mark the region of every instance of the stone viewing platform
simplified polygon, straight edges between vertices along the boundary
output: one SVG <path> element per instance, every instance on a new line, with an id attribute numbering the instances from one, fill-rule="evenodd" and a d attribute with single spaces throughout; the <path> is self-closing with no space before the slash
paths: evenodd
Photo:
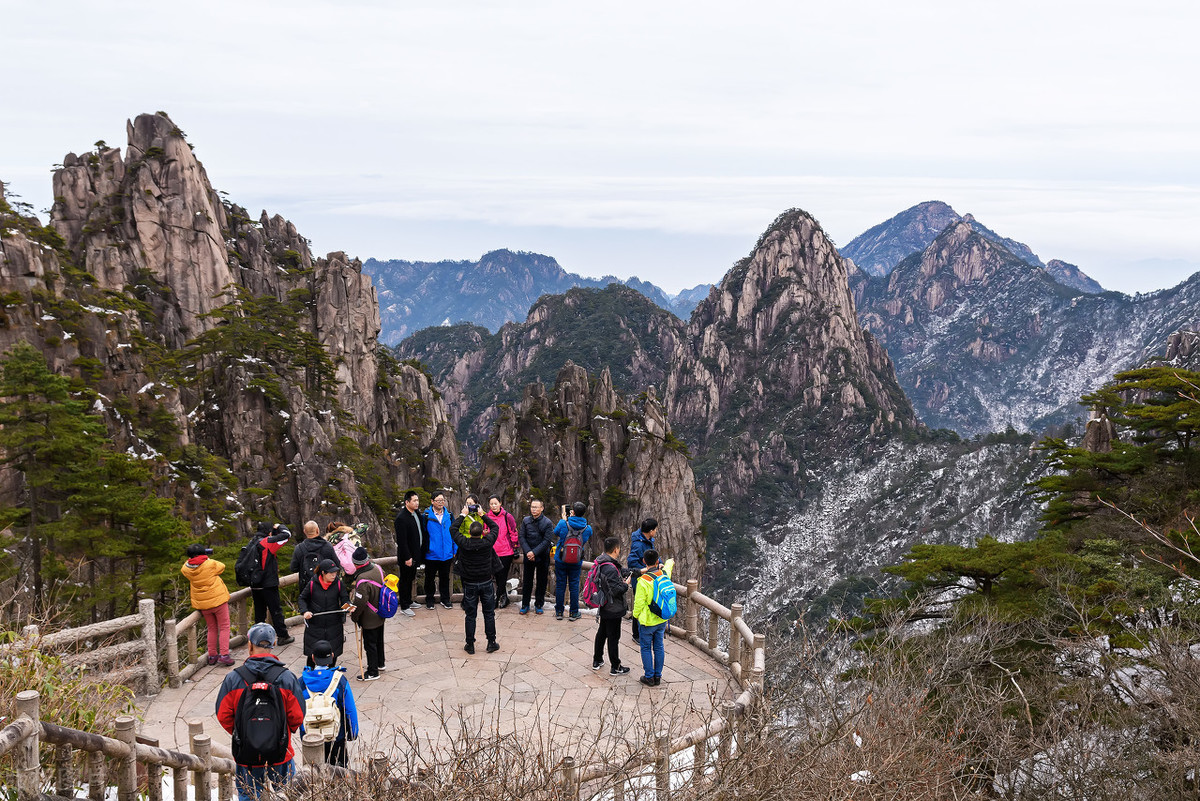
<path id="1" fill-rule="evenodd" d="M 490 734 L 527 734 L 537 730 L 539 739 L 570 739 L 576 727 L 595 727 L 594 714 L 598 709 L 630 725 L 650 719 L 669 720 L 674 731 L 687 731 L 710 721 L 715 704 L 734 699 L 741 691 L 728 669 L 693 646 L 668 636 L 662 685 L 651 689 L 641 684 L 641 653 L 631 637 L 629 622 L 624 622 L 620 658 L 632 671 L 625 676 L 610 676 L 608 662 L 599 670 L 591 670 L 596 620 L 587 613 L 580 621 L 555 620 L 553 613 L 519 615 L 515 604 L 496 612 L 499 652 L 487 654 L 480 639 L 476 655 L 464 653 L 463 613 L 457 605 L 452 609 L 419 607 L 415 618 L 398 615 L 385 625 L 386 668 L 379 680 L 363 683 L 352 678 L 359 671 L 352 624 L 347 624 L 346 650 L 338 664 L 345 667 L 359 710 L 361 737 L 351 748 L 352 764 L 377 748 L 392 745 L 398 729 L 420 738 L 421 745 L 443 745 L 465 725 Z M 155 696 L 142 699 L 140 735 L 156 738 L 162 748 L 189 751 L 189 721 L 201 720 L 217 754 L 227 755 L 229 738 L 216 721 L 214 710 L 219 684 L 232 668 L 204 666 L 178 688 L 164 688 Z M 306 664 L 301 649 L 302 627 L 293 627 L 294 642 L 275 652 L 298 675 Z M 244 645 L 233 652 L 240 665 L 248 653 Z"/>

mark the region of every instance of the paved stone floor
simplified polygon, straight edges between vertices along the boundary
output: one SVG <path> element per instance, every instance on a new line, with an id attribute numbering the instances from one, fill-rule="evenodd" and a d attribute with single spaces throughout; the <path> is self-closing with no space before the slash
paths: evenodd
<path id="1" fill-rule="evenodd" d="M 462 736 L 463 732 L 523 737 L 558 746 L 575 742 L 576 750 L 597 748 L 596 742 L 584 744 L 601 727 L 614 736 L 642 727 L 680 733 L 708 721 L 714 702 L 735 697 L 734 684 L 726 669 L 689 645 L 668 635 L 662 686 L 649 689 L 638 682 L 641 658 L 625 621 L 621 646 L 622 661 L 633 669 L 626 676 L 610 677 L 607 664 L 598 672 L 591 669 L 596 622 L 589 614 L 575 622 L 555 620 L 553 614 L 519 616 L 515 604 L 496 613 L 500 652 L 487 655 L 480 617 L 476 655 L 463 652 L 463 613 L 457 606 L 452 610 L 419 607 L 415 619 L 399 615 L 386 624 L 385 647 L 386 671 L 375 682 L 350 681 L 359 709 L 362 736 L 350 753 L 356 763 L 373 751 L 418 748 L 433 753 Z M 163 747 L 187 750 L 187 720 L 202 720 L 218 754 L 228 754 L 229 737 L 217 724 L 214 711 L 217 688 L 230 668 L 204 667 L 179 689 L 166 689 L 142 702 L 142 734 L 158 738 Z M 276 654 L 298 674 L 304 667 L 300 629 L 292 629 L 297 641 Z M 349 677 L 358 673 L 353 629 L 348 623 L 346 652 L 341 659 Z M 239 663 L 247 655 L 244 648 L 234 654 Z"/>

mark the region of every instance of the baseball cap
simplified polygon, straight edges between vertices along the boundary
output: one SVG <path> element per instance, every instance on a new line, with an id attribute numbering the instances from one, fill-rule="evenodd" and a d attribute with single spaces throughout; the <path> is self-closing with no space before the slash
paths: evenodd
<path id="1" fill-rule="evenodd" d="M 273 626 L 265 622 L 263 623 L 257 623 L 249 628 L 247 639 L 249 643 L 258 647 L 274 648 L 277 643 L 277 633 Z"/>
<path id="2" fill-rule="evenodd" d="M 327 558 L 321 560 L 318 566 L 318 570 L 323 573 L 338 570 L 333 560 Z"/>
<path id="3" fill-rule="evenodd" d="M 315 664 L 321 666 L 328 666 L 332 664 L 334 657 L 332 646 L 327 640 L 320 640 L 314 644 L 312 652 L 312 657 Z"/>

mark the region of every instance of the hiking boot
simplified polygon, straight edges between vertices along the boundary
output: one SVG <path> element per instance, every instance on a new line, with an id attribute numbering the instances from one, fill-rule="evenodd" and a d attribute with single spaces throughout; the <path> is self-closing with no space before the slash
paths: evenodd
<path id="1" fill-rule="evenodd" d="M 474 643 L 466 643 L 464 646 L 464 651 L 468 654 L 474 655 L 475 651 Z"/>
<path id="2" fill-rule="evenodd" d="M 541 607 L 536 607 L 534 611 L 536 615 L 540 615 L 544 614 L 544 609 Z"/>
<path id="3" fill-rule="evenodd" d="M 489 653 L 494 653 L 500 649 L 498 642 L 493 640 L 488 643 L 486 650 Z"/>
<path id="4" fill-rule="evenodd" d="M 215 655 L 207 655 L 207 665 L 212 666 L 218 663 L 218 657 Z"/>
<path id="5" fill-rule="evenodd" d="M 661 683 L 661 678 L 660 676 L 656 676 L 653 681 L 654 682 L 654 686 L 659 686 Z"/>
<path id="6" fill-rule="evenodd" d="M 216 659 L 216 664 L 218 665 L 228 667 L 233 666 L 236 664 L 232 657 L 228 655 L 222 655 Z"/>
<path id="7" fill-rule="evenodd" d="M 569 622 L 572 622 L 580 620 L 582 616 L 580 613 L 574 613 L 569 616 Z"/>
<path id="8" fill-rule="evenodd" d="M 560 621 L 564 619 L 564 616 L 562 612 L 556 612 L 555 615 L 555 619 Z"/>
<path id="9" fill-rule="evenodd" d="M 650 677 L 643 676 L 639 678 L 640 683 L 651 687 L 655 686 L 655 680 Z"/>
<path id="10" fill-rule="evenodd" d="M 610 675 L 614 676 L 627 674 L 631 672 L 631 668 L 627 666 L 618 666 L 610 669 Z"/>
<path id="11" fill-rule="evenodd" d="M 593 670 L 596 671 L 600 669 L 603 665 L 603 660 L 594 660 L 592 667 Z"/>
<path id="12" fill-rule="evenodd" d="M 295 638 L 289 635 L 285 635 L 278 638 L 277 643 L 278 646 L 285 646 L 294 642 L 295 642 Z"/>
<path id="13" fill-rule="evenodd" d="M 522 615 L 527 615 L 531 609 L 527 606 L 522 606 L 519 610 L 519 614 Z"/>

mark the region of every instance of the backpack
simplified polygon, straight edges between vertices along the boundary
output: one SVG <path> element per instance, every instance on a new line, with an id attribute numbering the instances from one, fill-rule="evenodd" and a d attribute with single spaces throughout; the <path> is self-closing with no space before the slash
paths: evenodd
<path id="1" fill-rule="evenodd" d="M 318 571 L 320 560 L 320 551 L 318 547 L 306 549 L 301 565 L 302 577 L 309 578 L 314 576 Z"/>
<path id="2" fill-rule="evenodd" d="M 652 595 L 649 605 L 650 611 L 656 616 L 665 620 L 669 620 L 674 617 L 677 612 L 677 596 L 674 582 L 664 573 L 646 575 L 653 582 Z"/>
<path id="3" fill-rule="evenodd" d="M 335 740 L 341 727 L 340 711 L 334 699 L 342 680 L 340 673 L 335 673 L 325 691 L 312 695 L 308 700 L 303 724 L 307 733 L 313 733 L 321 735 L 327 743 Z"/>
<path id="4" fill-rule="evenodd" d="M 595 562 L 586 577 L 581 590 L 581 594 L 586 607 L 596 609 L 601 607 L 608 601 L 607 594 L 603 588 L 601 569 L 603 563 Z"/>
<path id="5" fill-rule="evenodd" d="M 362 581 L 379 588 L 378 603 L 378 608 L 367 601 L 367 605 L 375 614 L 384 619 L 388 619 L 393 617 L 398 610 L 399 606 L 398 595 L 390 587 L 370 579 L 362 579 Z"/>
<path id="6" fill-rule="evenodd" d="M 565 564 L 580 564 L 582 560 L 583 543 L 581 537 L 582 529 L 575 529 L 568 524 L 568 532 L 564 540 L 564 544 L 562 550 L 562 557 L 561 561 Z"/>
<path id="7" fill-rule="evenodd" d="M 242 765 L 259 766 L 278 764 L 285 760 L 290 742 L 290 734 L 282 692 L 276 683 L 279 677 L 286 669 L 281 664 L 270 678 L 261 680 L 242 665 L 235 670 L 248 687 L 242 691 L 235 713 L 234 728 L 232 734 L 232 752 L 235 762 Z"/>
<path id="8" fill-rule="evenodd" d="M 338 561 L 343 569 L 347 574 L 351 574 L 355 572 L 357 568 L 353 561 L 353 554 L 358 546 L 351 538 L 347 537 L 340 540 L 333 546 Z"/>
<path id="9" fill-rule="evenodd" d="M 260 553 L 259 538 L 242 547 L 235 562 L 235 579 L 240 586 L 247 587 L 258 586 L 263 581 L 264 572 Z"/>

